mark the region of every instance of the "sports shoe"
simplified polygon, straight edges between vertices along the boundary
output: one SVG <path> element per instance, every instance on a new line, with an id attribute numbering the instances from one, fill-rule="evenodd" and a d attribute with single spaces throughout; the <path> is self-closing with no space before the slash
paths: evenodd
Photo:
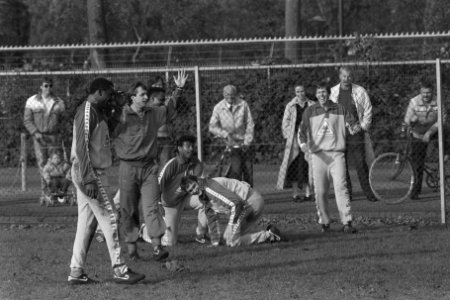
<path id="1" fill-rule="evenodd" d="M 134 284 L 144 279 L 145 277 L 145 275 L 133 272 L 130 268 L 126 272 L 120 275 L 114 274 L 114 275 L 113 279 L 115 283 L 120 284 Z"/>
<path id="2" fill-rule="evenodd" d="M 160 245 L 159 245 L 155 247 L 153 251 L 153 256 L 154 260 L 159 261 L 160 261 L 167 258 L 169 256 L 169 252 L 166 250 Z"/>
<path id="3" fill-rule="evenodd" d="M 279 229 L 272 224 L 269 224 L 266 229 L 266 231 L 268 231 L 270 235 L 269 240 L 271 243 L 276 242 L 282 241 L 281 240 L 281 233 Z"/>
<path id="4" fill-rule="evenodd" d="M 302 202 L 301 196 L 300 195 L 296 195 L 292 197 L 293 200 L 291 201 L 296 202 Z"/>
<path id="5" fill-rule="evenodd" d="M 358 230 L 352 226 L 351 222 L 349 222 L 343 226 L 343 232 L 345 233 L 349 233 L 353 234 L 358 232 Z"/>
<path id="6" fill-rule="evenodd" d="M 202 235 L 197 235 L 195 238 L 195 240 L 197 243 L 204 244 L 208 241 L 207 240 L 206 234 L 200 234 Z"/>
<path id="7" fill-rule="evenodd" d="M 315 201 L 315 197 L 314 195 L 310 195 L 308 196 L 304 196 L 303 201 L 306 202 L 313 202 Z"/>
<path id="8" fill-rule="evenodd" d="M 330 224 L 321 224 L 321 232 L 326 233 L 326 232 L 330 232 L 331 228 L 330 229 Z"/>
<path id="9" fill-rule="evenodd" d="M 99 281 L 91 279 L 85 274 L 81 274 L 80 276 L 76 277 L 69 275 L 68 278 L 68 284 L 71 285 L 80 285 L 91 284 L 95 284 L 99 283 Z"/>

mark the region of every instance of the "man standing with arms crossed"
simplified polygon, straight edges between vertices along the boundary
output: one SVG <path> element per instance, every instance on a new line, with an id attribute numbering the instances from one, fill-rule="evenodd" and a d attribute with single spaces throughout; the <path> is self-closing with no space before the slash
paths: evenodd
<path id="1" fill-rule="evenodd" d="M 176 107 L 176 103 L 172 100 L 165 106 L 149 106 L 148 101 L 161 101 L 165 96 L 165 89 L 158 87 L 152 87 L 148 90 L 144 83 L 138 82 L 131 89 L 131 104 L 124 106 L 120 121 L 114 132 L 114 143 L 117 155 L 120 159 L 119 176 L 120 202 L 122 223 L 130 259 L 139 259 L 136 242 L 139 236 L 139 203 L 141 202 L 142 211 L 149 237 L 153 246 L 153 256 L 155 260 L 161 260 L 167 258 L 169 254 L 161 245 L 161 239 L 165 232 L 166 228 L 160 205 L 161 193 L 157 177 L 158 173 L 157 152 L 157 130 L 174 116 Z M 176 81 L 177 85 L 184 85 L 183 79 L 179 77 Z"/>
<path id="2" fill-rule="evenodd" d="M 109 101 L 114 92 L 112 82 L 104 78 L 97 78 L 89 85 L 89 94 L 87 100 L 78 107 L 74 120 L 71 156 L 72 166 L 72 179 L 77 192 L 78 218 L 76 235 L 73 247 L 73 253 L 70 266 L 71 270 L 68 279 L 68 284 L 87 284 L 97 282 L 85 275 L 85 260 L 98 223 L 104 234 L 114 273 L 113 279 L 116 283 L 133 284 L 145 278 L 143 274 L 138 274 L 130 270 L 123 261 L 119 239 L 117 213 L 111 200 L 110 186 L 107 181 L 106 171 L 112 164 L 112 155 L 107 116 L 112 109 Z"/>
<path id="3" fill-rule="evenodd" d="M 343 106 L 355 119 L 359 121 L 362 130 L 354 135 L 347 134 L 346 141 L 346 159 L 347 169 L 346 174 L 350 198 L 352 201 L 352 185 L 349 174 L 348 167 L 348 153 L 350 153 L 355 162 L 356 169 L 359 181 L 363 192 L 368 201 L 377 201 L 377 200 L 371 189 L 369 181 L 369 169 L 366 160 L 366 138 L 372 122 L 372 106 L 367 91 L 361 86 L 352 83 L 352 71 L 347 67 L 340 67 L 339 74 L 340 83 L 331 89 L 330 100 Z"/>
<path id="4" fill-rule="evenodd" d="M 246 101 L 237 96 L 237 88 L 233 85 L 226 85 L 223 90 L 224 99 L 215 106 L 209 124 L 209 130 L 214 136 L 226 139 L 227 146 L 231 147 L 231 165 L 229 177 L 239 180 L 243 180 L 253 186 L 253 152 L 250 148 L 254 137 L 254 124 L 250 110 Z"/>
<path id="5" fill-rule="evenodd" d="M 44 189 L 43 170 L 46 163 L 49 157 L 49 153 L 56 148 L 61 147 L 61 142 L 58 130 L 61 124 L 61 116 L 65 110 L 65 106 L 63 101 L 52 93 L 53 83 L 52 79 L 44 76 L 40 88 L 41 92 L 27 99 L 24 112 L 24 125 L 25 127 L 33 138 L 33 142 L 36 159 L 41 176 L 41 185 L 42 193 L 39 201 L 41 205 L 44 203 L 44 198 L 43 193 Z"/>
<path id="6" fill-rule="evenodd" d="M 350 201 L 346 179 L 346 166 L 345 157 L 346 145 L 345 141 L 347 133 L 356 134 L 361 131 L 361 127 L 342 105 L 333 102 L 329 100 L 329 92 L 326 84 L 322 83 L 316 87 L 316 95 L 318 103 L 308 107 L 304 113 L 298 133 L 298 140 L 301 150 L 305 153 L 310 150 L 317 210 L 319 218 L 319 223 L 322 227 L 322 231 L 326 232 L 330 230 L 330 218 L 328 212 L 328 191 L 331 177 L 333 182 L 337 206 L 343 227 L 343 231 L 347 233 L 356 233 L 357 231 L 352 225 L 352 219 Z"/>

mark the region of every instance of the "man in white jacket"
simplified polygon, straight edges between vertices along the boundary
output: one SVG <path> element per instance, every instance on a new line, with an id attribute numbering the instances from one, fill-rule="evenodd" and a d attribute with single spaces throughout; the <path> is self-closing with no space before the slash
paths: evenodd
<path id="1" fill-rule="evenodd" d="M 365 144 L 365 135 L 367 135 L 372 122 L 372 105 L 367 91 L 361 86 L 352 83 L 352 71 L 347 67 L 340 67 L 339 74 L 340 83 L 331 89 L 330 100 L 336 103 L 343 105 L 349 113 L 359 121 L 362 131 L 357 134 L 347 136 L 346 142 L 347 146 L 345 155 L 347 164 L 347 154 L 351 153 L 354 160 L 359 181 L 365 197 L 370 201 L 377 201 L 370 187 L 368 175 L 368 166 L 366 161 Z M 350 195 L 350 199 L 352 199 L 352 188 L 347 165 L 347 178 L 348 188 Z"/>

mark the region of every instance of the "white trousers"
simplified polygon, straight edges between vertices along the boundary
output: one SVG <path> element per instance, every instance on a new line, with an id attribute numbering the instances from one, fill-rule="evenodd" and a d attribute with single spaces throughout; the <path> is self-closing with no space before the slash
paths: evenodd
<path id="1" fill-rule="evenodd" d="M 262 197 L 259 193 L 254 190 L 252 190 L 246 202 L 249 207 L 246 214 L 243 218 L 242 222 L 240 226 L 240 231 L 233 237 L 232 230 L 233 232 L 233 225 L 227 225 L 224 233 L 224 237 L 226 245 L 233 247 L 243 245 L 247 245 L 263 243 L 267 241 L 270 237 L 270 233 L 266 230 L 256 231 L 257 222 L 262 214 L 263 209 L 264 205 L 264 201 Z"/>
<path id="2" fill-rule="evenodd" d="M 312 167 L 314 184 L 316 201 L 316 206 L 319 219 L 319 224 L 329 224 L 330 220 L 328 210 L 328 192 L 330 183 L 330 179 L 332 179 L 334 187 L 336 202 L 342 224 L 345 224 L 352 220 L 350 200 L 346 180 L 346 168 L 344 152 L 328 151 L 319 151 L 321 152 L 312 153 Z"/>
<path id="3" fill-rule="evenodd" d="M 99 178 L 107 197 L 99 191 L 97 200 L 87 196 L 80 187 L 81 183 L 80 174 L 74 163 L 72 170 L 72 179 L 76 189 L 77 195 L 78 215 L 77 228 L 73 248 L 73 253 L 70 265 L 73 273 L 82 273 L 85 267 L 86 257 L 98 224 L 104 234 L 112 266 L 117 273 L 123 273 L 127 268 L 122 258 L 119 238 L 117 214 L 111 200 L 111 189 L 107 180 L 106 174 L 99 172 Z"/>

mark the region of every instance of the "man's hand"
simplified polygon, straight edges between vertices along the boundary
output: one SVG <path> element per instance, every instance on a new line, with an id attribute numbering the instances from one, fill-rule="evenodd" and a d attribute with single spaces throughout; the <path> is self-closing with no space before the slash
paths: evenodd
<path id="1" fill-rule="evenodd" d="M 431 134 L 428 130 L 424 135 L 422 139 L 423 142 L 428 143 L 430 142 Z"/>
<path id="2" fill-rule="evenodd" d="M 34 138 L 40 143 L 44 142 L 43 141 L 43 135 L 41 133 L 37 132 L 35 133 L 34 134 Z"/>
<path id="3" fill-rule="evenodd" d="M 305 153 L 308 151 L 308 147 L 306 143 L 302 144 L 300 146 L 301 151 Z"/>
<path id="4" fill-rule="evenodd" d="M 356 125 L 351 126 L 351 129 L 349 130 L 352 135 L 356 134 L 362 131 L 362 128 L 360 124 L 358 123 L 354 124 Z"/>
<path id="5" fill-rule="evenodd" d="M 97 197 L 98 192 L 97 185 L 93 183 L 89 183 L 85 185 L 85 190 L 88 197 L 92 198 L 96 199 Z"/>
<path id="6" fill-rule="evenodd" d="M 179 69 L 177 77 L 173 76 L 174 80 L 175 83 L 178 88 L 183 88 L 187 80 L 188 76 L 186 74 L 184 69 L 180 70 Z"/>

